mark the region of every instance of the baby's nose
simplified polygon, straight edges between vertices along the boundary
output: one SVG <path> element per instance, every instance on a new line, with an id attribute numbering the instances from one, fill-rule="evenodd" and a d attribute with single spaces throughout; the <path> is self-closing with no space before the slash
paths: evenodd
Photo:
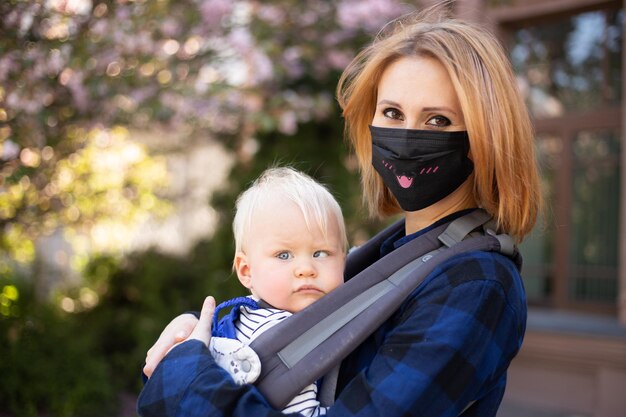
<path id="1" fill-rule="evenodd" d="M 316 276 L 316 270 L 310 261 L 306 260 L 308 261 L 302 261 L 298 263 L 294 272 L 297 277 L 301 278 L 305 278 L 312 277 Z"/>

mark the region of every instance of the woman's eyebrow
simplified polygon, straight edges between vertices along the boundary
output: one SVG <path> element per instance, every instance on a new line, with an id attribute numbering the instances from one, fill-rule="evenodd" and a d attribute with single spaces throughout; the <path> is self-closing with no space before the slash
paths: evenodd
<path id="1" fill-rule="evenodd" d="M 390 105 L 401 108 L 402 107 L 399 103 L 389 100 L 383 99 L 377 103 L 377 106 L 384 105 Z"/>
<path id="2" fill-rule="evenodd" d="M 457 115 L 457 113 L 451 108 L 444 106 L 440 106 L 442 107 L 426 107 L 422 109 L 422 111 L 427 112 L 440 111 L 444 111 Z"/>

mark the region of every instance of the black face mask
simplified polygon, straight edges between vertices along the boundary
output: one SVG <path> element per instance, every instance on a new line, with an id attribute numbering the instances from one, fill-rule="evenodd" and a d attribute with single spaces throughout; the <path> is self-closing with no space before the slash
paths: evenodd
<path id="1" fill-rule="evenodd" d="M 466 131 L 447 132 L 393 128 L 383 128 L 370 126 L 372 141 L 372 164 L 396 199 L 404 211 L 416 211 L 432 205 L 450 194 L 460 186 L 473 171 L 473 162 L 467 157 L 469 150 L 469 138 Z"/>

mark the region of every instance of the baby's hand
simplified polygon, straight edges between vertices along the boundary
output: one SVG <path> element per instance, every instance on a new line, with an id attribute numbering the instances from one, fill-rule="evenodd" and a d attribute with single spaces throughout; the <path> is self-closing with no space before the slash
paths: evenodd
<path id="1" fill-rule="evenodd" d="M 209 350 L 218 365 L 228 371 L 237 384 L 241 385 L 255 382 L 259 375 L 261 370 L 261 363 L 256 353 L 248 346 L 237 340 L 218 337 L 214 337 L 210 339 Z"/>
<path id="2" fill-rule="evenodd" d="M 215 308 L 215 300 L 211 295 L 205 298 L 202 308 L 199 320 L 189 337 L 189 339 L 194 339 L 202 341 L 208 348 L 211 337 L 211 332 L 213 315 Z"/>

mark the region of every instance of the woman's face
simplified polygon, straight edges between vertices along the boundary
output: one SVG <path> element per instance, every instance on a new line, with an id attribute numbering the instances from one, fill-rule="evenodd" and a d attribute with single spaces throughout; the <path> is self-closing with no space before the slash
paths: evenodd
<path id="1" fill-rule="evenodd" d="M 456 92 L 446 70 L 438 60 L 426 57 L 403 57 L 389 65 L 385 70 L 378 85 L 377 103 L 372 125 L 380 127 L 448 131 L 459 131 L 466 130 L 463 116 Z"/>
<path id="2" fill-rule="evenodd" d="M 447 132 L 466 130 L 464 118 L 458 98 L 449 75 L 441 63 L 436 59 L 424 57 L 403 57 L 389 65 L 384 71 L 378 85 L 378 92 L 375 113 L 371 124 L 376 127 L 425 130 Z M 448 214 L 467 208 L 476 206 L 472 190 L 472 181 L 468 178 L 452 192 L 443 196 L 431 205 L 424 207 L 414 201 L 415 205 L 423 208 L 412 210 L 405 209 L 407 234 L 415 232 Z M 415 176 L 399 175 L 393 171 L 401 188 L 406 191 L 413 184 Z M 410 197 L 403 193 L 406 207 Z M 425 192 L 421 192 L 420 197 L 424 198 Z M 429 201 L 439 195 L 432 195 Z M 454 171 L 446 175 L 455 175 Z"/>

